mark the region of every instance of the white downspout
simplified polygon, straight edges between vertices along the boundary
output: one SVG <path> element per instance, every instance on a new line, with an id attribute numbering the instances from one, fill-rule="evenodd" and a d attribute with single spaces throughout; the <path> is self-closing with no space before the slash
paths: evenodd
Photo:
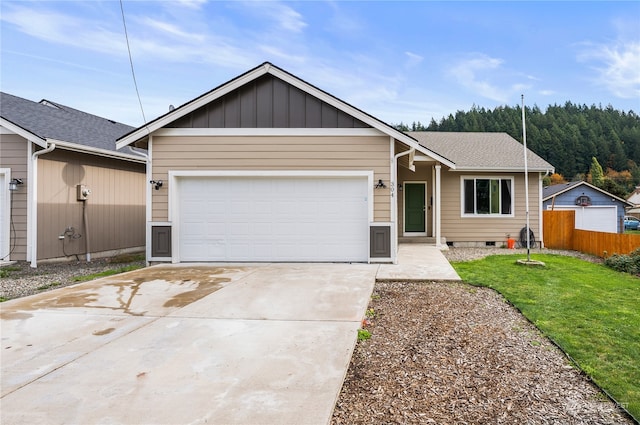
<path id="1" fill-rule="evenodd" d="M 147 183 L 146 187 L 145 218 L 145 256 L 147 260 L 147 267 L 149 264 L 148 260 L 151 256 L 151 229 L 149 224 L 152 220 L 152 192 L 151 185 Z M 152 178 L 152 173 L 151 158 L 149 154 L 129 145 L 128 147 L 131 152 L 138 154 L 144 157 L 146 161 L 146 181 L 149 182 Z M 146 152 L 150 152 L 151 144 L 151 140 L 149 140 L 149 148 Z"/>
<path id="2" fill-rule="evenodd" d="M 393 242 L 393 264 L 397 264 L 398 260 L 397 258 L 398 252 L 398 237 L 397 224 L 398 226 L 397 217 L 398 215 L 397 196 L 393 203 L 392 214 L 392 222 L 395 227 L 395 232 L 396 236 Z M 406 151 L 402 152 L 395 155 L 392 165 L 392 177 L 393 181 L 392 188 L 393 188 L 392 195 L 393 197 L 397 192 L 397 163 L 399 158 L 403 156 L 408 155 L 413 152 L 415 152 L 415 148 L 412 148 Z"/>
<path id="3" fill-rule="evenodd" d="M 30 265 L 33 269 L 37 267 L 37 219 L 38 217 L 37 212 L 38 208 L 37 199 L 37 190 L 38 182 L 37 177 L 38 173 L 37 160 L 39 156 L 53 151 L 56 147 L 55 143 L 47 142 L 47 148 L 37 151 L 32 154 L 31 197 L 31 213 L 30 217 L 31 225 L 31 233 L 29 236 L 31 243 L 31 261 Z"/>

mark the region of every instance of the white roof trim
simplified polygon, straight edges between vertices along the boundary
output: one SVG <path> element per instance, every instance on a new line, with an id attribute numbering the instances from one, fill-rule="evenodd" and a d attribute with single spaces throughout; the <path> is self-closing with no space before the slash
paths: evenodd
<path id="1" fill-rule="evenodd" d="M 524 166 L 522 167 L 498 167 L 500 168 L 492 167 L 459 167 L 454 171 L 463 172 L 484 172 L 482 173 L 491 172 L 508 172 L 512 173 L 515 172 L 524 174 Z M 553 169 L 545 168 L 533 168 L 529 166 L 528 171 L 529 173 L 538 172 L 553 172 Z"/>
<path id="2" fill-rule="evenodd" d="M 551 199 L 559 195 L 567 192 L 584 185 L 602 193 L 623 203 L 629 206 L 634 206 L 634 204 L 617 196 L 595 186 L 585 181 L 582 181 L 574 185 L 569 186 L 564 189 L 553 194 L 542 198 L 543 202 L 544 201 Z"/>
<path id="3" fill-rule="evenodd" d="M 47 148 L 47 141 L 44 139 L 24 129 L 1 117 L 0 118 L 0 125 L 5 128 L 18 135 L 26 139 L 30 142 L 32 142 L 43 148 Z"/>
<path id="4" fill-rule="evenodd" d="M 421 145 L 413 138 L 377 119 L 319 89 L 267 62 L 260 66 L 208 93 L 186 104 L 150 123 L 141 127 L 117 141 L 116 145 L 119 149 L 145 137 L 168 124 L 230 92 L 266 74 L 270 74 L 356 118 L 387 135 L 391 136 L 400 141 L 451 168 L 455 168 L 455 163 L 433 152 Z"/>
<path id="5" fill-rule="evenodd" d="M 48 142 L 56 143 L 56 148 L 74 151 L 76 152 L 85 153 L 106 157 L 129 161 L 133 162 L 146 163 L 146 159 L 143 157 L 138 155 L 122 153 L 114 151 L 98 148 L 63 141 L 52 139 L 47 139 Z"/>
<path id="6" fill-rule="evenodd" d="M 368 136 L 368 137 L 385 135 L 380 131 L 373 128 L 160 128 L 154 134 L 154 136 L 335 136 L 345 136 L 349 137 L 356 136 Z"/>

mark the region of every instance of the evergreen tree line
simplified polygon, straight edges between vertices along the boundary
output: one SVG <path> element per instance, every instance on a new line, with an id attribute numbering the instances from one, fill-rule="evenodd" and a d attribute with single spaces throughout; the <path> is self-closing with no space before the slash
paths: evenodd
<path id="1" fill-rule="evenodd" d="M 640 185 L 640 117 L 634 111 L 624 112 L 610 107 L 578 105 L 567 101 L 563 106 L 551 105 L 543 112 L 538 106 L 526 107 L 527 147 L 553 165 L 561 181 L 591 180 L 590 169 L 594 157 L 602 167 L 609 186 L 615 183 L 614 189 L 620 194 L 630 193 L 636 185 Z M 395 127 L 402 131 L 498 132 L 505 132 L 522 143 L 522 107 L 501 106 L 494 109 L 479 108 L 474 105 L 469 112 L 460 111 L 443 118 L 437 123 L 433 118 L 427 127 L 420 122 L 409 125 L 401 123 Z"/>

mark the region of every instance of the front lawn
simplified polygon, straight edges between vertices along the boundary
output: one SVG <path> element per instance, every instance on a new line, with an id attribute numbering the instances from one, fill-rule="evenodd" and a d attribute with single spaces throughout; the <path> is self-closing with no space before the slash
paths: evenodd
<path id="1" fill-rule="evenodd" d="M 530 258 L 546 262 L 546 268 L 530 267 L 515 264 L 515 255 L 496 255 L 469 262 L 452 262 L 453 266 L 464 281 L 473 285 L 490 287 L 498 291 L 515 306 L 545 334 L 555 342 L 602 388 L 609 393 L 636 418 L 640 418 L 640 278 L 614 271 L 601 264 L 594 264 L 568 256 L 541 254 L 535 254 Z"/>

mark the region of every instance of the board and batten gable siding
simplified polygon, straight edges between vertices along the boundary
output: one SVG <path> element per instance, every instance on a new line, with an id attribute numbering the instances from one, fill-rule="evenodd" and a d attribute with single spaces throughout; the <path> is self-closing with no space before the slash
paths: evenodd
<path id="1" fill-rule="evenodd" d="M 185 137 L 177 136 L 154 136 L 152 142 L 153 162 L 153 179 L 167 182 L 160 191 L 152 190 L 152 221 L 168 221 L 168 172 L 178 170 L 327 170 L 365 170 L 374 172 L 374 181 L 383 180 L 388 188 L 374 190 L 374 222 L 390 222 L 390 192 L 389 188 L 390 172 L 389 136 L 348 137 L 344 136 L 329 137 L 319 136 L 220 136 Z"/>
<path id="2" fill-rule="evenodd" d="M 180 118 L 167 126 L 171 128 L 369 128 L 370 126 L 329 104 L 271 75 L 265 75 Z"/>
<path id="3" fill-rule="evenodd" d="M 526 226 L 526 217 L 524 173 L 473 173 L 443 172 L 441 186 L 442 190 L 441 197 L 442 212 L 441 223 L 441 232 L 448 242 L 495 242 L 499 246 L 501 241 L 506 244 L 507 234 L 515 239 L 519 239 L 520 230 Z M 461 217 L 461 177 L 514 178 L 514 196 L 515 208 L 513 217 L 501 217 L 497 216 L 487 217 Z M 530 228 L 534 233 L 537 243 L 540 239 L 539 173 L 529 173 L 529 184 Z"/>
<path id="4" fill-rule="evenodd" d="M 145 243 L 145 200 L 147 183 L 144 164 L 136 163 L 57 149 L 38 158 L 38 259 L 46 259 L 85 254 L 85 232 L 83 218 L 83 202 L 77 200 L 76 185 L 84 183 L 91 192 L 86 203 L 89 231 L 90 253 L 96 253 L 121 249 L 143 247 Z M 69 227 L 73 227 L 76 236 L 65 238 L 63 251 L 63 241 L 58 238 Z"/>
<path id="5" fill-rule="evenodd" d="M 0 137 L 0 168 L 7 168 L 11 169 L 11 177 L 21 179 L 24 184 L 19 186 L 17 190 L 10 193 L 12 198 L 11 213 L 11 219 L 13 222 L 13 227 L 10 232 L 10 249 L 13 248 L 11 255 L 11 260 L 25 261 L 27 248 L 27 220 L 28 180 L 28 141 L 19 135 L 13 134 L 2 134 Z"/>

